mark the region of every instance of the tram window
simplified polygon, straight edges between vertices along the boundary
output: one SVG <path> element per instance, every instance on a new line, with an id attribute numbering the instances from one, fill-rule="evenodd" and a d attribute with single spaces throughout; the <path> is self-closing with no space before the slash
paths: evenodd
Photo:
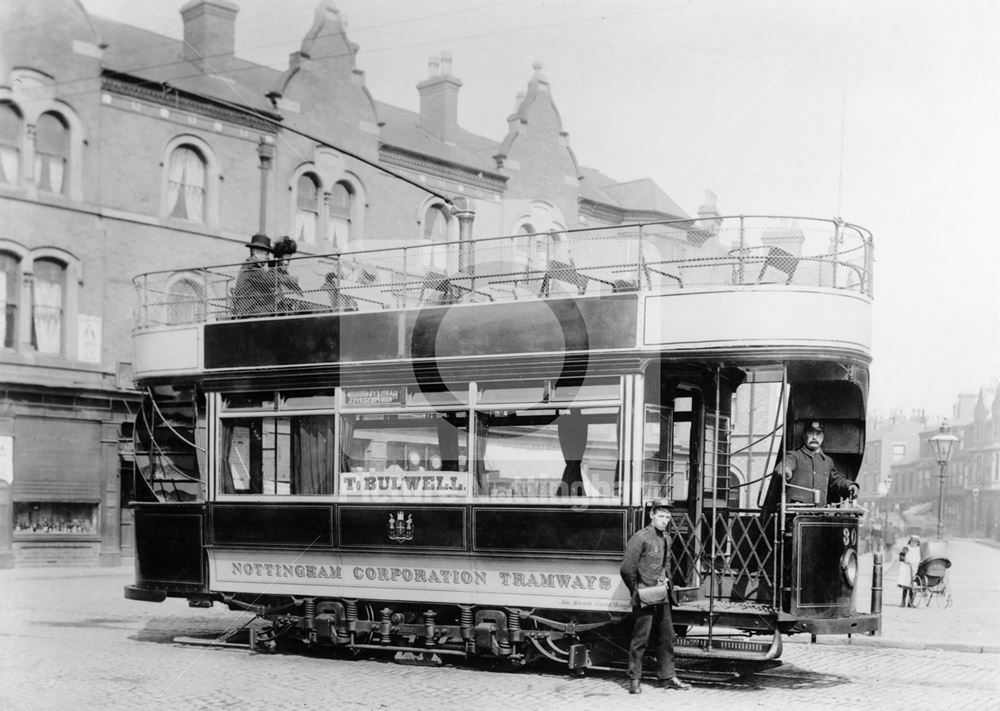
<path id="1" fill-rule="evenodd" d="M 381 413 L 342 415 L 341 420 L 341 493 L 345 495 L 394 497 L 401 496 L 465 496 L 469 491 L 468 452 L 468 415 L 464 412 L 448 413 Z"/>
<path id="2" fill-rule="evenodd" d="M 414 386 L 407 388 L 407 396 L 406 403 L 408 407 L 433 406 L 444 406 L 468 402 L 468 388 L 466 384 L 460 383 L 451 388 L 433 389 L 425 387 Z"/>
<path id="3" fill-rule="evenodd" d="M 223 396 L 223 409 L 228 410 L 276 410 L 275 401 L 276 393 L 273 391 L 264 391 L 265 392 L 230 393 Z"/>
<path id="4" fill-rule="evenodd" d="M 477 414 L 475 458 L 476 493 L 481 495 L 544 498 L 555 496 L 609 497 L 617 494 L 616 479 L 618 459 L 618 408 L 575 408 L 571 409 L 534 409 L 481 412 Z"/>
<path id="5" fill-rule="evenodd" d="M 313 415 L 300 417 L 223 419 L 222 424 L 221 444 L 221 480 L 220 489 L 222 493 L 277 495 L 314 495 L 334 493 L 334 415 Z"/>
<path id="6" fill-rule="evenodd" d="M 480 383 L 479 403 L 484 404 L 522 403 L 526 404 L 615 401 L 620 399 L 620 380 L 616 377 L 608 378 L 589 378 L 581 383 L 569 384 L 561 384 L 555 381 L 542 381 L 492 382 Z"/>
<path id="7" fill-rule="evenodd" d="M 335 394 L 331 391 L 319 391 L 306 393 L 292 392 L 282 393 L 280 404 L 281 409 L 288 410 L 323 409 L 333 410 L 335 406 Z"/>
<path id="8" fill-rule="evenodd" d="M 691 420 L 687 413 L 679 413 L 671 408 L 648 404 L 645 409 L 643 470 L 642 489 L 644 499 L 665 497 L 677 501 L 687 500 L 690 469 Z M 679 398 L 674 402 L 690 411 L 691 398 Z"/>

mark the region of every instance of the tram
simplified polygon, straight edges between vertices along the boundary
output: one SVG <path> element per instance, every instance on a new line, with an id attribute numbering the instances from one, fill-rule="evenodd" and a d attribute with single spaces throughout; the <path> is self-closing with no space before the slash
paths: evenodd
<path id="1" fill-rule="evenodd" d="M 783 634 L 840 635 L 876 632 L 881 616 L 857 611 L 858 523 L 863 511 L 852 503 L 797 496 L 774 470 L 782 453 L 802 446 L 806 422 L 825 423 L 824 450 L 848 479 L 856 478 L 864 451 L 872 292 L 872 237 L 865 229 L 839 220 L 736 215 L 705 221 L 683 220 L 296 258 L 264 269 L 284 276 L 258 280 L 263 293 L 247 294 L 240 263 L 145 274 L 134 279 L 139 298 L 134 336 L 134 372 L 145 399 L 134 423 L 131 475 L 135 538 L 135 582 L 124 589 L 127 599 L 152 602 L 185 597 L 192 606 L 224 605 L 262 618 L 251 643 L 263 650 L 281 641 L 356 655 L 377 649 L 417 660 L 485 656 L 515 667 L 545 658 L 575 670 L 616 667 L 627 660 L 630 600 L 618 569 L 628 537 L 647 522 L 645 502 L 666 496 L 673 502 L 670 557 L 679 664 L 718 660 L 768 663 L 780 657 Z"/>

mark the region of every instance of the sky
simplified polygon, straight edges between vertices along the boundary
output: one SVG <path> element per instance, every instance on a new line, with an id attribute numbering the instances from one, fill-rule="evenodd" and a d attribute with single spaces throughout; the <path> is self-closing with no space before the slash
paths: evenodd
<path id="1" fill-rule="evenodd" d="M 449 50 L 453 55 L 453 74 L 462 80 L 458 120 L 465 129 L 499 140 L 506 134 L 506 119 L 540 61 L 578 161 L 619 181 L 651 178 L 689 214 L 695 214 L 708 188 L 716 193 L 721 214 L 775 214 L 844 219 L 868 228 L 875 237 L 875 299 L 870 411 L 883 415 L 895 410 L 950 417 L 956 397 L 996 383 L 1000 375 L 1000 234 L 996 216 L 1000 203 L 1000 0 L 440 0 L 333 0 L 347 20 L 348 37 L 360 46 L 356 60 L 375 99 L 417 111 L 417 83 L 428 77 L 427 57 Z M 282 70 L 311 25 L 319 0 L 237 0 L 236 54 Z M 86 10 L 173 37 L 182 37 L 181 0 L 81 0 Z"/>

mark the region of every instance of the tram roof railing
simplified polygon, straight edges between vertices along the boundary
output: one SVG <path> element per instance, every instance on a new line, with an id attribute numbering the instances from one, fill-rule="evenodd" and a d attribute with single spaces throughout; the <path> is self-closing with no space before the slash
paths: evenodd
<path id="1" fill-rule="evenodd" d="M 412 308 L 471 302 L 502 302 L 621 292 L 656 292 L 715 287 L 737 288 L 765 284 L 825 287 L 872 295 L 873 242 L 867 229 L 835 219 L 738 215 L 696 220 L 676 220 L 517 235 L 297 257 L 287 260 L 283 269 L 272 263 L 260 269 L 248 269 L 248 262 L 152 272 L 134 278 L 138 298 L 134 324 L 137 330 L 252 317 Z"/>

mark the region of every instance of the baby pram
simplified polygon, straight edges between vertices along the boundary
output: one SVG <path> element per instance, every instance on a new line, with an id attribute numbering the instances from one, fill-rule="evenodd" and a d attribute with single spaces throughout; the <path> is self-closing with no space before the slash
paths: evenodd
<path id="1" fill-rule="evenodd" d="M 946 608 L 952 604 L 952 595 L 946 575 L 947 569 L 951 567 L 951 562 L 947 554 L 947 542 L 940 540 L 929 540 L 921 544 L 921 559 L 913 583 L 913 605 L 917 607 L 930 605 L 932 599 L 936 601 L 939 607 Z"/>

